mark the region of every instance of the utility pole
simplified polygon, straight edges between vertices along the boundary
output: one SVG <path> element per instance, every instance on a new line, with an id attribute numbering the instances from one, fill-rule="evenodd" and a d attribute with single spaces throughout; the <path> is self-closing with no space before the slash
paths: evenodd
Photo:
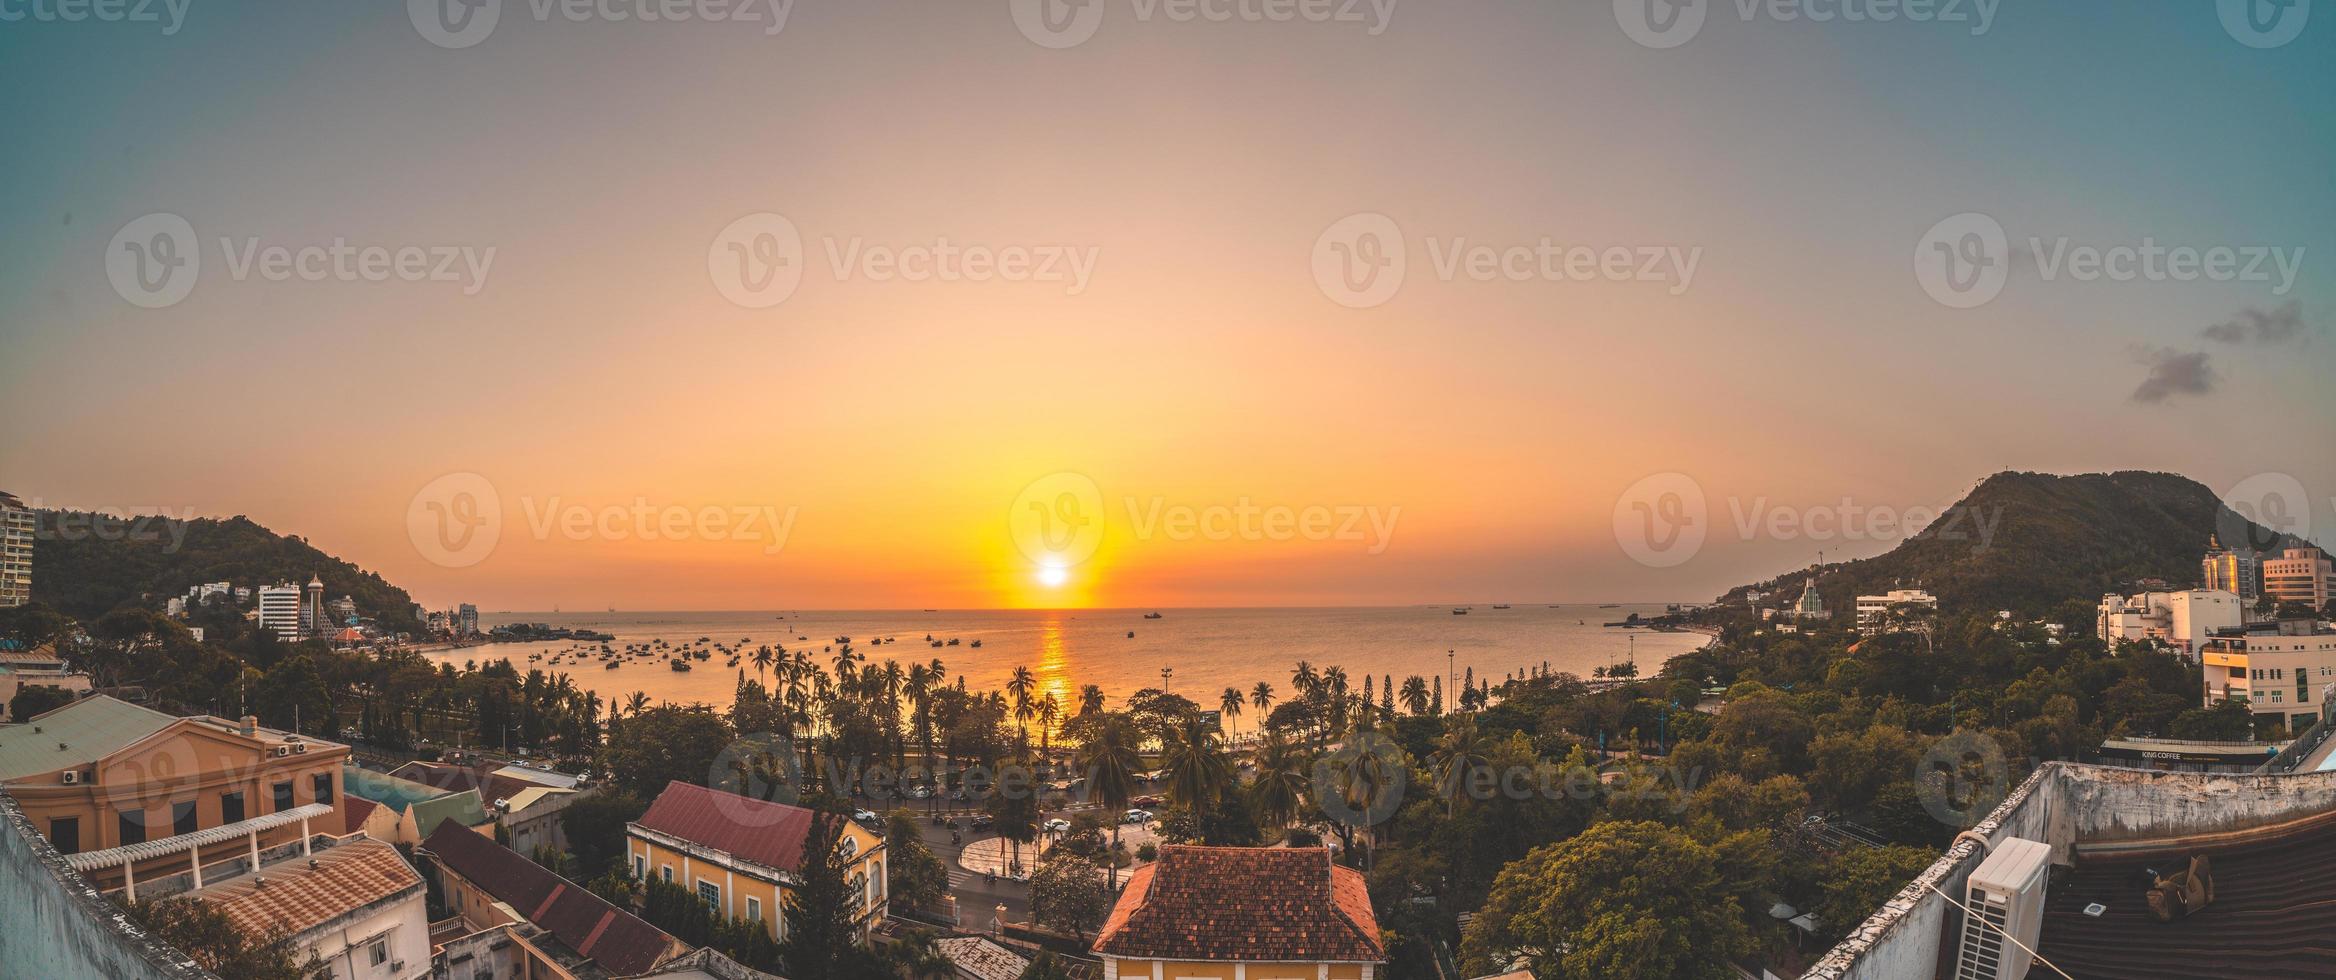
<path id="1" fill-rule="evenodd" d="M 1165 694 L 1169 692 L 1169 683 L 1174 671 L 1174 667 L 1163 667 L 1160 671 L 1162 679 L 1162 693 Z"/>

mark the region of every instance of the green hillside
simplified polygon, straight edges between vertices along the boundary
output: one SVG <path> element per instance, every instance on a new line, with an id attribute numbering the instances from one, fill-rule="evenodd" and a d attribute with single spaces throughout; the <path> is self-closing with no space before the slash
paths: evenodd
<path id="1" fill-rule="evenodd" d="M 375 574 L 317 549 L 301 538 L 279 535 L 243 517 L 179 521 L 156 517 L 122 519 L 81 512 L 44 510 L 38 512 L 33 599 L 87 622 L 124 606 L 151 608 L 199 583 L 229 581 L 241 587 L 284 582 L 305 585 L 313 574 L 322 578 L 327 597 L 352 596 L 362 614 L 374 617 L 390 630 L 415 629 L 410 595 Z"/>
<path id="2" fill-rule="evenodd" d="M 2301 542 L 2291 536 L 2277 536 L 2231 512 L 2210 488 L 2179 475 L 2132 471 L 2069 476 L 2007 471 L 1988 478 L 1931 527 L 1882 556 L 1819 568 L 1818 588 L 1830 610 L 1853 609 L 1855 596 L 1918 585 L 1934 593 L 1949 611 L 2005 609 L 2039 615 L 2073 600 L 2089 604 L 2142 578 L 2160 578 L 2176 586 L 2195 586 L 2201 579 L 2200 557 L 2217 528 L 2247 527 L 2258 541 L 2280 540 L 2283 547 Z M 1721 601 L 1741 601 L 1746 589 L 1761 589 L 1786 602 L 1801 590 L 1807 569 L 1730 591 Z M 1983 543 L 1976 529 L 1984 522 L 1993 532 Z"/>

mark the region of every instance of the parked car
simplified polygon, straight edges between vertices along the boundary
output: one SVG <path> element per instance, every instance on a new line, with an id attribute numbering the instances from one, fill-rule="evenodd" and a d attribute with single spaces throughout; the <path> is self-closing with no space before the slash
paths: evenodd
<path id="1" fill-rule="evenodd" d="M 1121 824 L 1136 824 L 1140 825 L 1149 823 L 1156 817 L 1151 811 L 1143 809 L 1129 809 L 1121 816 Z"/>
<path id="2" fill-rule="evenodd" d="M 852 819 L 857 822 L 872 829 L 880 828 L 882 824 L 882 817 L 870 810 L 862 809 L 854 812 Z"/>
<path id="3" fill-rule="evenodd" d="M 921 800 L 930 799 L 934 793 L 933 787 L 926 785 L 920 784 L 910 788 L 907 792 L 907 796 L 912 799 Z"/>
<path id="4" fill-rule="evenodd" d="M 988 829 L 993 826 L 995 822 L 993 817 L 988 814 L 977 814 L 972 819 L 972 827 L 976 830 L 981 830 Z"/>
<path id="5" fill-rule="evenodd" d="M 1159 796 L 1146 795 L 1133 798 L 1130 802 L 1135 806 L 1141 808 L 1152 808 L 1160 806 L 1163 801 Z"/>
<path id="6" fill-rule="evenodd" d="M 1060 818 L 1056 818 L 1045 821 L 1043 828 L 1046 833 L 1058 835 L 1068 833 L 1072 827 L 1070 821 Z"/>

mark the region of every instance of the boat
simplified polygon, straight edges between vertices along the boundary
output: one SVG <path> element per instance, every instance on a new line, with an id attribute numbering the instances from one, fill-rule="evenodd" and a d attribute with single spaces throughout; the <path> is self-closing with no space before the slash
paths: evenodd
<path id="1" fill-rule="evenodd" d="M 1619 604 L 1602 604 L 1597 607 L 1603 609 L 1620 608 Z"/>
<path id="2" fill-rule="evenodd" d="M 1497 604 L 1490 607 L 1495 610 L 1507 610 L 1511 608 L 1509 605 L 1503 604 Z"/>
<path id="3" fill-rule="evenodd" d="M 1163 615 L 1158 612 L 1150 612 L 1143 617 L 1146 619 L 1153 620 L 1162 619 Z"/>
<path id="4" fill-rule="evenodd" d="M 982 647 L 982 641 L 977 639 L 970 644 L 970 647 L 977 649 Z"/>
<path id="5" fill-rule="evenodd" d="M 621 661 L 611 660 L 604 664 L 604 669 L 613 670 L 620 668 Z"/>
<path id="6" fill-rule="evenodd" d="M 1136 634 L 1132 631 L 1128 631 L 1126 635 L 1128 639 L 1129 638 L 1134 638 Z"/>
<path id="7" fill-rule="evenodd" d="M 960 644 L 960 640 L 956 638 L 952 638 L 947 641 L 947 645 L 952 646 L 956 646 Z"/>
<path id="8" fill-rule="evenodd" d="M 1469 614 L 1467 608 L 1455 608 L 1451 610 L 1451 614 L 1457 616 Z"/>
<path id="9" fill-rule="evenodd" d="M 685 660 L 677 659 L 669 662 L 671 669 L 676 672 L 687 672 L 692 670 L 692 666 Z"/>

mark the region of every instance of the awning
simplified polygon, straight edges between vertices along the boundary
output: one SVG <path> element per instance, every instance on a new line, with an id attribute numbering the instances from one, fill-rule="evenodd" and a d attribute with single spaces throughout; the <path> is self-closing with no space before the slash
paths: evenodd
<path id="1" fill-rule="evenodd" d="M 66 863 L 76 871 L 87 872 L 186 852 L 195 848 L 244 838 L 261 831 L 333 815 L 337 812 L 332 804 L 313 803 L 289 810 L 166 838 L 96 851 L 84 852 L 66 856 Z"/>

